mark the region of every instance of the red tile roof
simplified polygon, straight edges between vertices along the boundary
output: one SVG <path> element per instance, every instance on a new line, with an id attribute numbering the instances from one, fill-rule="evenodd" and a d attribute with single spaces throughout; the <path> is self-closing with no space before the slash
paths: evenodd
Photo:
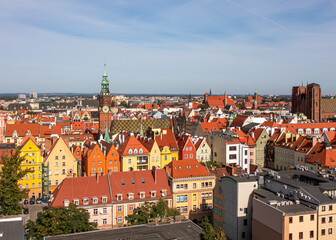
<path id="1" fill-rule="evenodd" d="M 168 164 L 170 177 L 177 178 L 197 177 L 200 176 L 211 176 L 211 173 L 207 170 L 208 169 L 196 160 L 188 159 L 183 160 L 173 161 Z"/>
<path id="2" fill-rule="evenodd" d="M 134 135 L 130 136 L 128 136 L 126 137 L 124 142 L 119 146 L 118 151 L 120 155 L 129 155 L 134 155 L 134 150 L 137 149 L 137 154 L 149 154 L 149 151 L 136 139 Z M 143 151 L 143 153 L 138 152 L 141 148 Z M 132 153 L 130 154 L 129 153 L 130 148 L 132 151 Z"/>
<path id="3" fill-rule="evenodd" d="M 134 196 L 133 201 L 146 201 L 158 198 L 162 196 L 162 190 L 166 191 L 166 197 L 171 197 L 172 195 L 171 189 L 169 185 L 167 174 L 164 169 L 159 169 L 154 171 L 152 170 L 123 172 L 113 172 L 109 174 L 111 190 L 112 192 L 109 189 L 108 176 L 95 176 L 71 178 L 66 178 L 56 189 L 53 193 L 54 199 L 51 203 L 51 207 L 59 207 L 64 206 L 64 200 L 67 199 L 72 202 L 75 198 L 79 199 L 79 206 L 83 206 L 83 198 L 89 198 L 89 205 L 97 205 L 93 203 L 93 197 L 98 197 L 98 204 L 102 204 L 102 196 L 107 196 L 107 203 L 116 202 L 123 202 L 128 201 L 128 194 L 133 192 Z M 117 200 L 117 194 L 121 194 L 123 200 L 119 201 Z M 151 191 L 156 191 L 156 198 L 151 197 Z M 140 192 L 145 192 L 145 198 L 140 198 Z M 111 195 L 112 194 L 112 201 L 111 199 Z"/>
<path id="4" fill-rule="evenodd" d="M 230 126 L 231 127 L 239 127 L 241 128 L 248 117 L 247 115 L 237 115 L 233 121 L 232 122 Z"/>
<path id="5" fill-rule="evenodd" d="M 202 131 L 205 132 L 219 132 L 220 130 L 219 126 L 218 126 L 217 122 L 201 122 L 200 124 L 202 128 Z"/>
<path id="6" fill-rule="evenodd" d="M 325 168 L 326 167 L 336 167 L 336 149 L 324 149 L 321 153 L 315 154 L 311 159 L 307 160 L 307 162 L 312 164 L 320 166 Z"/>
<path id="7" fill-rule="evenodd" d="M 14 131 L 17 131 L 19 137 L 22 137 L 26 135 L 29 130 L 33 136 L 39 136 L 39 132 L 40 126 L 38 123 L 20 123 L 18 124 L 8 124 L 6 125 L 6 129 L 5 136 L 7 137 L 11 137 Z"/>

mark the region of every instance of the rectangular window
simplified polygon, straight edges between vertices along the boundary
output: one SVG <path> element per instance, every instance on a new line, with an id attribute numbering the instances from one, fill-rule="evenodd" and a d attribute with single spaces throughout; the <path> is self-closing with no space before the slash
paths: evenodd
<path id="1" fill-rule="evenodd" d="M 329 211 L 332 211 L 333 209 L 333 205 L 329 205 Z"/>
<path id="2" fill-rule="evenodd" d="M 289 217 L 289 223 L 293 223 L 293 218 L 291 217 Z"/>
<path id="3" fill-rule="evenodd" d="M 332 228 L 329 228 L 328 230 L 328 234 L 332 234 L 333 233 Z"/>
<path id="4" fill-rule="evenodd" d="M 325 235 L 325 229 L 322 229 L 321 231 L 321 235 Z"/>
<path id="5" fill-rule="evenodd" d="M 314 238 L 314 231 L 310 231 L 310 238 Z"/>
<path id="6" fill-rule="evenodd" d="M 62 166 L 66 166 L 66 163 L 64 162 L 62 162 Z"/>
<path id="7" fill-rule="evenodd" d="M 231 151 L 236 151 L 236 146 L 230 146 L 229 149 Z"/>
<path id="8" fill-rule="evenodd" d="M 310 218 L 311 221 L 314 221 L 314 215 L 311 215 Z"/>
<path id="9" fill-rule="evenodd" d="M 134 205 L 129 205 L 129 211 L 133 211 L 134 209 Z"/>
<path id="10" fill-rule="evenodd" d="M 236 154 L 230 154 L 229 157 L 229 159 L 236 159 Z"/>
<path id="11" fill-rule="evenodd" d="M 122 223 L 122 216 L 118 216 L 117 218 L 117 222 L 120 223 Z"/>
<path id="12" fill-rule="evenodd" d="M 58 166 L 58 162 L 55 162 L 55 166 Z"/>
<path id="13" fill-rule="evenodd" d="M 303 232 L 299 232 L 299 239 L 303 239 Z"/>
<path id="14" fill-rule="evenodd" d="M 185 159 L 188 159 L 188 154 L 185 154 Z"/>
<path id="15" fill-rule="evenodd" d="M 322 211 L 323 213 L 326 209 L 326 207 L 324 206 L 322 206 Z"/>
<path id="16" fill-rule="evenodd" d="M 299 222 L 303 222 L 303 216 L 299 216 Z"/>
<path id="17" fill-rule="evenodd" d="M 196 205 L 193 205 L 193 211 L 196 211 L 197 207 L 196 209 Z"/>
<path id="18" fill-rule="evenodd" d="M 101 165 L 101 161 L 100 162 L 99 160 L 98 165 Z"/>
<path id="19" fill-rule="evenodd" d="M 93 212 L 94 215 L 98 215 L 98 209 L 94 209 Z"/>
<path id="20" fill-rule="evenodd" d="M 289 236 L 289 240 L 293 240 L 292 235 L 292 233 L 290 233 Z"/>
<path id="21" fill-rule="evenodd" d="M 195 190 L 197 186 L 196 183 L 193 183 L 193 187 Z"/>
<path id="22" fill-rule="evenodd" d="M 55 172 L 56 175 L 60 174 L 59 173 L 58 169 L 56 169 Z"/>
<path id="23" fill-rule="evenodd" d="M 95 161 L 92 161 L 92 165 L 94 166 L 95 165 Z"/>
<path id="24" fill-rule="evenodd" d="M 58 185 L 58 180 L 55 180 L 55 185 Z"/>
<path id="25" fill-rule="evenodd" d="M 323 225 L 326 221 L 326 218 L 324 216 L 321 220 L 321 222 Z"/>
<path id="26" fill-rule="evenodd" d="M 333 217 L 331 215 L 329 218 L 329 223 L 332 223 L 333 221 Z"/>
<path id="27" fill-rule="evenodd" d="M 114 172 L 117 172 L 118 171 L 118 167 L 114 167 Z"/>
<path id="28" fill-rule="evenodd" d="M 131 164 L 132 163 L 132 159 L 128 159 L 128 163 Z"/>
<path id="29" fill-rule="evenodd" d="M 103 219 L 103 225 L 106 225 L 107 223 L 107 219 Z"/>
<path id="30" fill-rule="evenodd" d="M 117 210 L 118 212 L 122 212 L 122 206 L 117 206 Z"/>

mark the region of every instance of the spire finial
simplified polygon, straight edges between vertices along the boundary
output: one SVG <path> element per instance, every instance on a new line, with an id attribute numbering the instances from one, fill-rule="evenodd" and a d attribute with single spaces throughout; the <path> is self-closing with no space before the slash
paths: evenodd
<path id="1" fill-rule="evenodd" d="M 107 76 L 106 69 L 106 62 L 104 65 L 104 75 L 102 76 Z"/>

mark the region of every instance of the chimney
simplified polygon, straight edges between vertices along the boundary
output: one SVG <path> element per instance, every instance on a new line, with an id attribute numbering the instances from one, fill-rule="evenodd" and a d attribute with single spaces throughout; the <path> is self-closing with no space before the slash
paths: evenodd
<path id="1" fill-rule="evenodd" d="M 99 182 L 99 175 L 100 174 L 96 173 L 96 178 L 98 184 Z"/>
<path id="2" fill-rule="evenodd" d="M 315 145 L 318 141 L 317 137 L 315 136 L 313 136 L 312 139 L 312 146 L 316 146 Z"/>
<path id="3" fill-rule="evenodd" d="M 152 168 L 152 174 L 154 179 L 154 183 L 156 184 L 157 178 L 157 173 L 156 168 L 154 165 Z"/>

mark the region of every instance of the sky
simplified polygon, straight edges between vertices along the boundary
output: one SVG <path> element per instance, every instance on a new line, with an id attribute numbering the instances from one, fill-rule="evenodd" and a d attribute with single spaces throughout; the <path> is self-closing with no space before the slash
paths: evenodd
<path id="1" fill-rule="evenodd" d="M 221 94 L 226 90 L 228 94 L 247 94 L 256 91 L 260 94 L 291 94 L 292 86 L 315 82 L 321 84 L 322 94 L 336 94 L 336 0 L 111 0 L 80 1 L 72 0 L 18 0 L 14 1 L 0 0 L 0 93 L 35 92 L 60 92 L 99 93 L 105 63 L 112 93 L 177 94 L 203 94 L 211 89 L 213 93 Z"/>

